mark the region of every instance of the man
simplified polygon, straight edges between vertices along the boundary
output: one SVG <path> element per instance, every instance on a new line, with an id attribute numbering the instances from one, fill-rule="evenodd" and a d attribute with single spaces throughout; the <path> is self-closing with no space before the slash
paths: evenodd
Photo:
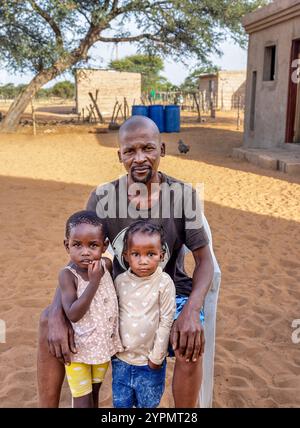
<path id="1" fill-rule="evenodd" d="M 165 156 L 165 145 L 161 141 L 158 128 L 150 119 L 140 116 L 133 116 L 122 125 L 119 132 L 119 159 L 127 170 L 127 175 L 92 192 L 87 204 L 87 209 L 96 211 L 99 216 L 106 217 L 108 236 L 115 252 L 114 265 L 114 277 L 126 269 L 122 258 L 122 240 L 126 229 L 137 217 L 146 218 L 163 226 L 167 243 L 164 269 L 172 278 L 175 284 L 177 299 L 177 317 L 172 328 L 170 339 L 176 358 L 172 385 L 175 407 L 188 408 L 196 407 L 202 378 L 202 355 L 204 351 L 204 331 L 200 319 L 200 314 L 213 277 L 213 264 L 206 234 L 199 219 L 188 215 L 191 209 L 186 202 L 191 201 L 195 207 L 196 198 L 194 190 L 189 196 L 185 192 L 184 203 L 180 204 L 182 195 L 179 190 L 186 190 L 184 184 L 158 171 L 160 157 Z M 62 309 L 60 293 L 57 289 L 52 305 L 42 313 L 40 325 L 38 363 L 38 382 L 41 407 L 58 407 L 60 391 L 64 376 L 64 364 L 70 361 L 71 352 L 76 352 L 71 326 L 67 320 Z M 195 267 L 192 279 L 187 276 L 183 268 L 184 244 L 192 251 L 195 262 Z M 169 187 L 173 189 L 168 200 L 161 190 Z M 167 202 L 170 206 L 169 215 L 164 215 Z M 198 210 L 195 217 L 199 217 Z"/>

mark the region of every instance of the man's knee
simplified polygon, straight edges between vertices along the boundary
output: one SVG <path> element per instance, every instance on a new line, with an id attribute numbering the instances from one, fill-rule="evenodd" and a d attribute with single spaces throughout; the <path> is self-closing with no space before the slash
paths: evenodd
<path id="1" fill-rule="evenodd" d="M 187 362 L 185 357 L 183 357 L 179 356 L 175 351 L 176 361 L 176 369 L 180 370 L 180 372 L 184 374 L 185 377 L 192 377 L 202 369 L 203 358 L 202 357 L 198 358 L 196 362 L 191 361 Z"/>
<path id="2" fill-rule="evenodd" d="M 48 329 L 48 322 L 49 312 L 50 306 L 49 306 L 43 310 L 40 316 L 39 325 L 39 327 L 40 331 L 44 331 Z"/>

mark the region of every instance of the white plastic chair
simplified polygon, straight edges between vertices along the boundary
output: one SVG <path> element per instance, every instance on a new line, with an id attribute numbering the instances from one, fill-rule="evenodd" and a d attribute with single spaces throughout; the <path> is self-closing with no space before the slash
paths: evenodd
<path id="1" fill-rule="evenodd" d="M 211 287 L 206 296 L 204 306 L 205 320 L 204 324 L 205 338 L 205 349 L 203 359 L 203 377 L 201 389 L 199 395 L 199 408 L 211 408 L 213 399 L 214 373 L 215 340 L 216 330 L 216 320 L 218 296 L 221 282 L 221 271 L 213 251 L 212 238 L 210 227 L 204 215 L 203 216 L 203 221 L 204 227 L 209 239 L 209 244 L 214 266 L 214 274 Z"/>
<path id="2" fill-rule="evenodd" d="M 200 408 L 211 408 L 213 399 L 214 373 L 215 338 L 216 330 L 216 322 L 217 304 L 221 279 L 221 272 L 213 250 L 211 229 L 204 215 L 203 216 L 203 224 L 209 240 L 209 245 L 213 260 L 214 268 L 214 274 L 211 287 L 206 296 L 204 304 L 205 320 L 204 326 L 205 336 L 205 350 L 203 358 L 203 377 L 201 389 L 199 395 L 199 402 L 198 404 Z M 108 251 L 112 259 L 114 255 L 113 247 L 109 244 Z M 185 252 L 186 254 L 191 251 L 185 246 Z"/>
<path id="3" fill-rule="evenodd" d="M 209 245 L 213 260 L 214 268 L 214 274 L 211 286 L 205 298 L 204 307 L 205 320 L 204 324 L 205 340 L 205 349 L 203 357 L 203 376 L 201 388 L 199 395 L 198 406 L 201 408 L 211 408 L 213 399 L 214 373 L 215 338 L 216 328 L 216 319 L 218 295 L 221 281 L 221 272 L 213 250 L 211 229 L 204 214 L 202 215 L 203 225 L 209 240 Z M 185 255 L 191 251 L 185 246 Z"/>

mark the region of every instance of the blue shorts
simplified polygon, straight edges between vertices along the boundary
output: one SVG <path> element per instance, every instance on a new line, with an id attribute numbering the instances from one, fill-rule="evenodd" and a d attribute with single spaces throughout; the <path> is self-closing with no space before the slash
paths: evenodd
<path id="1" fill-rule="evenodd" d="M 112 382 L 113 404 L 114 408 L 130 408 L 134 407 L 139 408 L 156 408 L 159 404 L 165 388 L 166 368 L 166 361 L 165 359 L 160 369 L 153 369 L 146 365 L 141 366 L 131 365 L 115 357 L 111 359 L 112 367 Z"/>
<path id="2" fill-rule="evenodd" d="M 186 296 L 176 296 L 176 310 L 174 320 L 176 320 L 180 314 L 184 306 L 188 299 L 188 297 Z M 203 326 L 204 324 L 205 319 L 204 314 L 204 309 L 202 308 L 199 315 L 200 322 Z M 170 357 L 174 357 L 175 355 L 172 347 L 170 343 L 169 345 L 168 350 L 168 356 Z"/>

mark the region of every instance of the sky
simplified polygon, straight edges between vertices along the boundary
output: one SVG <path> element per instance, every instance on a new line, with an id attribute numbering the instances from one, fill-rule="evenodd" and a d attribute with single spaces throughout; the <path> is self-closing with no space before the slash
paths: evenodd
<path id="1" fill-rule="evenodd" d="M 241 70 L 246 69 L 247 61 L 247 52 L 241 48 L 232 41 L 225 41 L 220 47 L 220 49 L 223 53 L 222 57 L 215 56 L 211 57 L 212 63 L 221 67 L 222 70 Z M 181 84 L 187 76 L 193 69 L 196 63 L 192 63 L 187 66 L 177 61 L 165 61 L 165 68 L 162 74 L 175 84 Z M 97 68 L 105 68 L 112 59 L 116 59 L 116 50 L 114 45 L 110 44 L 103 47 L 103 45 L 93 47 L 90 51 L 90 55 L 94 59 L 90 61 L 89 66 Z M 23 75 L 18 74 L 14 75 L 10 72 L 4 69 L 0 69 L 0 85 L 11 83 L 17 84 L 22 83 L 29 83 L 33 76 L 33 74 L 27 73 Z M 120 59 L 125 56 L 131 55 L 136 53 L 135 47 L 124 43 L 119 45 L 118 50 L 118 58 Z M 72 80 L 72 76 L 68 73 L 47 84 L 46 87 L 51 86 L 58 81 L 65 80 Z"/>

